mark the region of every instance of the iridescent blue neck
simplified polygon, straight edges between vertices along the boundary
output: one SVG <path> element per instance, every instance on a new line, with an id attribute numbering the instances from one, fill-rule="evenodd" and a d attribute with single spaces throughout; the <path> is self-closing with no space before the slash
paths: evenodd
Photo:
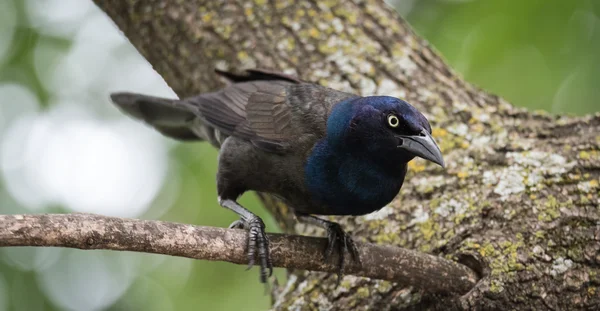
<path id="1" fill-rule="evenodd" d="M 312 151 L 305 165 L 305 184 L 315 202 L 326 205 L 332 214 L 343 215 L 363 215 L 378 210 L 394 199 L 400 189 L 406 173 L 406 164 L 412 157 L 403 155 L 402 151 L 394 151 L 384 154 L 377 151 L 376 142 L 359 144 L 352 139 L 348 139 L 351 123 L 356 114 L 365 109 L 364 98 L 354 98 L 336 105 L 330 115 L 327 125 L 327 137 L 318 142 Z M 375 107 L 366 107 L 367 110 Z"/>
<path id="2" fill-rule="evenodd" d="M 339 148 L 343 148 L 344 139 L 349 129 L 349 125 L 358 107 L 355 103 L 358 98 L 351 98 L 335 105 L 327 121 L 327 141 L 330 147 Z"/>
<path id="3" fill-rule="evenodd" d="M 330 210 L 332 214 L 341 215 L 364 215 L 380 209 L 392 200 L 400 190 L 406 173 L 406 162 L 396 161 L 392 168 L 368 157 L 359 156 L 351 152 L 345 152 L 329 145 L 327 140 L 323 139 L 314 148 L 305 165 L 305 184 L 315 202 L 326 205 Z"/>

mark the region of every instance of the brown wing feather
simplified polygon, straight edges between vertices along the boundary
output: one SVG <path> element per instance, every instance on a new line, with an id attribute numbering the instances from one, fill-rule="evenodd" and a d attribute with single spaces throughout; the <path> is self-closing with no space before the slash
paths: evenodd
<path id="1" fill-rule="evenodd" d="M 275 141 L 280 142 L 285 141 L 288 137 L 289 131 L 286 131 L 289 127 L 291 123 L 291 107 L 287 101 L 285 85 L 277 84 L 267 85 L 251 95 L 248 100 L 246 108 L 247 116 L 246 118 L 250 128 L 253 129 L 257 136 L 269 141 Z"/>
<path id="2" fill-rule="evenodd" d="M 290 106 L 286 103 L 285 90 L 291 83 L 286 81 L 278 81 L 261 80 L 235 83 L 217 92 L 204 94 L 187 100 L 198 109 L 198 113 L 206 123 L 218 129 L 225 134 L 250 140 L 262 148 L 272 151 L 281 152 L 285 147 L 285 129 L 290 120 L 289 115 Z M 281 118 L 287 114 L 288 118 Z"/>
<path id="3" fill-rule="evenodd" d="M 196 107 L 198 115 L 209 125 L 228 135 L 249 140 L 255 145 L 267 151 L 281 153 L 289 150 L 289 146 L 305 136 L 318 137 L 324 137 L 327 118 L 331 107 L 340 100 L 354 95 L 303 82 L 293 77 L 273 72 L 262 70 L 248 70 L 246 75 L 238 75 L 230 73 L 217 71 L 220 75 L 225 77 L 233 83 L 221 90 L 216 92 L 203 94 L 187 100 L 190 105 Z"/>

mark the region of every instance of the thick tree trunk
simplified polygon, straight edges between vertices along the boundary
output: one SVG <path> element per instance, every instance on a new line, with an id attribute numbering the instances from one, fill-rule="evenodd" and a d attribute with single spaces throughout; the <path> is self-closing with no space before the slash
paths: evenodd
<path id="1" fill-rule="evenodd" d="M 527 112 L 462 81 L 424 41 L 416 36 L 394 10 L 382 2 L 353 0 L 327 1 L 232 0 L 228 1 L 191 0 L 95 0 L 176 92 L 182 97 L 218 88 L 220 84 L 213 72 L 213 68 L 236 69 L 255 67 L 275 68 L 338 89 L 365 94 L 384 94 L 403 98 L 424 111 L 434 127 L 434 136 L 441 146 L 447 165 L 446 171 L 419 160 L 412 161 L 406 183 L 397 199 L 378 213 L 362 217 L 336 219 L 359 240 L 401 246 L 457 260 L 474 269 L 482 278 L 470 292 L 460 297 L 429 297 L 392 283 L 347 276 L 339 288 L 334 289 L 335 276 L 322 273 L 293 272 L 288 284 L 274 290 L 274 309 L 374 309 L 502 309 L 600 309 L 600 223 L 599 199 L 600 153 L 600 115 L 576 118 Z M 297 227 L 286 207 L 264 196 L 265 203 L 287 231 L 304 234 L 313 228 Z"/>

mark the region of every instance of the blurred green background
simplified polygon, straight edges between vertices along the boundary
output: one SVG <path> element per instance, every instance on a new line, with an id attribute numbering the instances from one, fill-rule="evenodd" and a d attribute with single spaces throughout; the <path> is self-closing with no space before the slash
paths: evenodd
<path id="1" fill-rule="evenodd" d="M 231 213 L 217 206 L 215 193 L 216 151 L 203 144 L 177 144 L 126 118 L 109 104 L 106 94 L 115 90 L 127 90 L 174 97 L 171 90 L 101 12 L 87 0 L 0 0 L 0 173 L 0 213 L 89 212 L 118 216 L 165 220 L 215 226 L 226 226 L 237 218 Z M 582 114 L 600 111 L 595 99 L 599 97 L 600 61 L 600 3 L 596 1 L 531 0 L 527 1 L 396 0 L 390 2 L 418 32 L 433 44 L 453 67 L 469 81 L 500 95 L 516 105 L 558 113 Z M 245 272 L 243 266 L 144 254 L 56 249 L 0 248 L 0 310 L 266 310 L 271 302 L 255 271 Z M 276 231 L 276 225 L 261 208 L 252 194 L 247 194 L 241 202 L 266 219 L 269 231 Z M 280 283 L 286 282 L 283 271 L 276 271 Z"/>

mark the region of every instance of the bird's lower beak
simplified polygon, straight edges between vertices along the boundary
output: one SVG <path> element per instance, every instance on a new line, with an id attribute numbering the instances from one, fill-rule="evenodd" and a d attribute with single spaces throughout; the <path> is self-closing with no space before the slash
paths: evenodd
<path id="1" fill-rule="evenodd" d="M 435 142 L 430 134 L 426 130 L 422 130 L 418 135 L 399 135 L 398 137 L 400 140 L 398 147 L 404 149 L 417 156 L 437 164 L 444 168 L 444 161 L 440 150 L 438 146 Z"/>

